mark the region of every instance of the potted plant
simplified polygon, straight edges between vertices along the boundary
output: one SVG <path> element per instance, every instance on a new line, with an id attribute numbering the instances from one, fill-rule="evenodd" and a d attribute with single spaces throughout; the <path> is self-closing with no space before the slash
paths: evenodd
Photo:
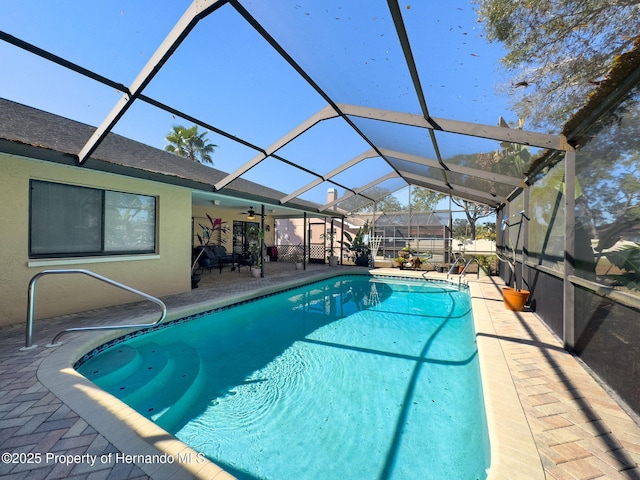
<path id="1" fill-rule="evenodd" d="M 349 252 L 353 254 L 353 259 L 356 266 L 369 266 L 369 261 L 370 251 L 369 246 L 364 242 L 363 236 L 368 230 L 366 223 L 364 227 L 360 227 L 354 237 L 350 233 L 345 231 L 343 234 L 345 239 L 344 241 L 338 241 L 337 243 L 346 248 Z"/>
<path id="2" fill-rule="evenodd" d="M 329 245 L 326 249 L 328 256 L 328 261 L 329 265 L 333 267 L 337 266 L 338 262 L 338 258 L 335 254 L 335 232 L 331 230 L 321 235 L 321 239 L 322 238 L 329 241 Z"/>
<path id="3" fill-rule="evenodd" d="M 302 246 L 298 245 L 298 249 L 296 251 L 294 255 L 294 259 L 295 265 L 296 270 L 301 270 L 304 268 Z"/>
<path id="4" fill-rule="evenodd" d="M 476 258 L 478 262 L 479 274 L 481 276 L 490 276 L 493 274 L 493 270 L 495 263 L 495 255 L 477 255 Z"/>
<path id="5" fill-rule="evenodd" d="M 418 255 L 412 255 L 407 258 L 404 258 L 404 266 L 418 270 L 421 270 L 422 264 L 428 262 L 427 257 L 422 256 Z M 399 257 L 402 258 L 404 257 Z"/>
<path id="6" fill-rule="evenodd" d="M 404 257 L 398 256 L 400 257 L 395 258 L 394 261 L 394 266 L 396 267 L 403 268 L 404 264 L 406 260 Z"/>
<path id="7" fill-rule="evenodd" d="M 255 234 L 257 238 L 255 242 L 250 243 L 249 250 L 251 254 L 254 259 L 254 263 L 251 267 L 251 271 L 254 277 L 259 277 L 263 276 L 262 266 L 263 260 L 264 229 L 257 229 L 251 226 L 250 233 Z"/>
<path id="8" fill-rule="evenodd" d="M 199 262 L 201 258 L 205 253 L 205 248 L 212 245 L 217 236 L 218 245 L 224 243 L 224 239 L 223 235 L 228 230 L 221 218 L 213 219 L 209 214 L 205 214 L 210 223 L 211 227 L 200 224 L 199 225 L 202 229 L 202 235 L 196 234 L 201 248 L 198 251 L 193 257 L 193 261 L 191 267 L 191 286 L 196 289 L 201 279 L 201 275 L 197 271 L 199 267 Z"/>
<path id="9" fill-rule="evenodd" d="M 513 288 L 507 286 L 502 288 L 505 307 L 510 310 L 517 311 L 522 311 L 531 292 L 518 287 L 518 278 L 516 273 L 517 261 L 517 250 L 510 239 L 510 248 L 505 252 L 496 251 L 497 258 L 508 265 L 512 274 L 514 284 Z M 518 239 L 523 220 L 526 217 L 523 210 L 515 215 L 521 215 L 520 221 L 518 222 L 519 226 Z M 524 259 L 521 263 L 522 267 L 520 279 L 523 283 L 524 263 Z M 512 226 L 507 223 L 507 219 L 503 219 L 503 229 L 507 226 Z"/>

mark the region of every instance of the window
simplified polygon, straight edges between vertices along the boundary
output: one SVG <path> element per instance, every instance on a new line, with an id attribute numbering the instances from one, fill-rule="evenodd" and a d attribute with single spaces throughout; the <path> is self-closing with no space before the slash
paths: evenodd
<path id="1" fill-rule="evenodd" d="M 141 253 L 155 253 L 156 197 L 32 180 L 30 184 L 30 209 L 29 254 L 30 258 L 54 257 L 65 257 Z"/>

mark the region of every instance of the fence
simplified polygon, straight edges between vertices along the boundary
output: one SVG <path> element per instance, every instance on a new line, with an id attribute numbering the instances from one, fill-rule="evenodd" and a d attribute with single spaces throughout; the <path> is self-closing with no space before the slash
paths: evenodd
<path id="1" fill-rule="evenodd" d="M 278 261 L 287 262 L 293 262 L 302 261 L 303 256 L 304 252 L 304 247 L 301 245 L 277 245 L 278 257 Z M 308 261 L 309 256 L 307 252 L 306 259 Z"/>

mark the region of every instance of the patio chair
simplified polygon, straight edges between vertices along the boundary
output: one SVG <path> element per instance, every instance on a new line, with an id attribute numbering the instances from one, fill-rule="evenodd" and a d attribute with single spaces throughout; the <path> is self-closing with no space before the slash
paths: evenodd
<path id="1" fill-rule="evenodd" d="M 213 267 L 218 265 L 215 256 L 209 247 L 199 246 L 194 249 L 194 258 L 197 258 L 198 264 L 201 269 L 208 269 L 210 272 Z"/>
<path id="2" fill-rule="evenodd" d="M 200 268 L 209 270 L 210 271 L 215 267 L 219 268 L 220 274 L 225 265 L 231 265 L 233 271 L 235 268 L 235 255 L 227 253 L 225 247 L 221 246 L 212 245 L 210 246 L 199 246 L 194 249 L 194 254 L 198 259 L 198 263 Z M 203 254 L 199 255 L 202 250 L 204 250 Z"/>
<path id="3" fill-rule="evenodd" d="M 241 253 L 243 254 L 239 254 L 237 258 L 238 270 L 239 272 L 241 266 L 245 266 L 249 267 L 249 270 L 254 264 L 254 260 L 252 255 L 248 253 Z"/>
<path id="4" fill-rule="evenodd" d="M 213 245 L 205 248 L 210 248 L 213 253 L 216 262 L 219 268 L 220 274 L 225 265 L 231 265 L 233 271 L 235 268 L 236 259 L 234 253 L 227 253 L 226 248 L 220 245 Z"/>

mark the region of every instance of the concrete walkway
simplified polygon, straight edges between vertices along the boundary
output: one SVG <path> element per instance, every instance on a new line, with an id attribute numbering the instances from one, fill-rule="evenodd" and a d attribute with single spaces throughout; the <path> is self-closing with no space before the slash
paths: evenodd
<path id="1" fill-rule="evenodd" d="M 575 358 L 563 350 L 557 340 L 531 312 L 515 313 L 503 309 L 499 287 L 493 279 L 470 280 L 475 313 L 488 316 L 487 329 L 478 330 L 479 349 L 490 350 L 492 359 L 483 366 L 483 378 L 491 434 L 493 462 L 490 478 L 609 479 L 640 479 L 640 427 L 589 374 Z M 24 324 L 0 328 L 0 453 L 4 454 L 0 463 L 0 477 L 32 480 L 64 478 L 93 479 L 200 477 L 221 479 L 230 477 L 216 468 L 179 469 L 128 461 L 126 456 L 135 452 L 116 447 L 129 432 L 127 421 L 107 428 L 99 421 L 101 406 L 93 404 L 91 414 L 65 399 L 69 390 L 50 386 L 57 370 L 50 365 L 62 350 L 43 348 L 60 329 L 72 326 L 129 321 L 147 316 L 150 307 L 144 303 L 37 321 L 34 338 L 39 348 L 25 352 L 18 350 L 24 344 Z M 248 271 L 206 274 L 197 290 L 165 299 L 171 315 L 178 316 L 218 303 L 246 298 L 259 292 L 271 291 L 299 280 L 334 273 L 339 270 L 311 265 L 306 271 L 296 271 L 291 264 L 266 264 L 267 277 L 254 279 Z M 101 343 L 99 332 L 65 335 L 63 349 L 76 342 L 83 345 Z M 176 442 L 165 433 L 145 439 L 149 448 L 162 449 L 165 443 Z M 390 269 L 377 269 L 376 274 L 411 274 Z M 524 442 L 533 445 L 533 454 L 525 454 Z M 492 376 L 490 370 L 498 370 L 505 365 L 502 376 Z M 344 267 L 344 272 L 354 272 L 353 267 Z"/>

